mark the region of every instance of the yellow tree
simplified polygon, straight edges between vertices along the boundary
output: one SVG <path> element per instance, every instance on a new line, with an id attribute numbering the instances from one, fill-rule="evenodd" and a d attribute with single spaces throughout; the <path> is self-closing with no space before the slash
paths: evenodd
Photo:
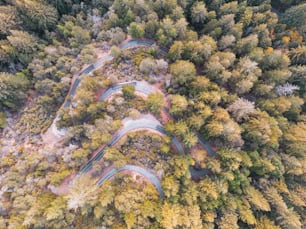
<path id="1" fill-rule="evenodd" d="M 177 195 L 179 190 L 179 182 L 175 177 L 171 176 L 167 176 L 163 178 L 162 184 L 164 191 L 165 195 L 169 198 Z"/>
<path id="2" fill-rule="evenodd" d="M 244 189 L 245 194 L 246 192 L 247 198 L 254 207 L 259 210 L 266 211 L 271 211 L 270 206 L 268 202 L 260 191 L 259 191 L 252 186 L 249 186 Z"/>
<path id="3" fill-rule="evenodd" d="M 180 210 L 179 206 L 170 204 L 167 202 L 165 202 L 162 209 L 162 216 L 161 225 L 166 229 L 172 229 L 176 228 L 179 224 L 180 220 Z"/>
<path id="4" fill-rule="evenodd" d="M 164 99 L 162 94 L 158 93 L 150 93 L 147 98 L 146 103 L 147 108 L 152 112 L 156 114 L 160 114 L 160 109 L 163 107 L 164 103 Z"/>
<path id="5" fill-rule="evenodd" d="M 238 219 L 237 214 L 230 212 L 225 212 L 221 217 L 219 221 L 218 222 L 219 229 L 239 229 L 238 223 L 237 225 Z"/>
<path id="6" fill-rule="evenodd" d="M 183 61 L 181 60 L 176 62 L 170 66 L 170 72 L 176 81 L 181 84 L 185 84 L 187 82 L 191 81 L 195 76 L 196 70 L 194 64 L 188 61 Z"/>
<path id="7" fill-rule="evenodd" d="M 1 35 L 5 35 L 9 34 L 9 31 L 13 29 L 17 26 L 19 22 L 18 20 L 16 8 L 13 7 L 8 5 L 6 6 L 2 6 L 1 4 L 0 9 L 0 33 Z"/>
<path id="8" fill-rule="evenodd" d="M 257 225 L 256 223 L 255 229 L 281 229 L 281 227 L 276 225 L 275 224 L 274 222 L 265 216 L 260 217 L 257 221 Z"/>
<path id="9" fill-rule="evenodd" d="M 299 123 L 291 125 L 289 127 L 284 134 L 285 141 L 286 145 L 286 150 L 288 154 L 292 154 L 296 155 L 300 157 L 304 155 L 305 155 L 306 141 L 305 142 L 306 130 L 306 124 L 303 122 L 299 122 Z"/>
<path id="10" fill-rule="evenodd" d="M 279 193 L 275 187 L 264 184 L 266 186 L 264 190 L 263 190 L 266 197 L 270 203 L 272 205 L 275 207 L 278 217 L 279 215 L 278 220 L 279 222 L 284 228 L 297 229 L 302 227 L 302 223 L 300 221 L 300 216 L 292 209 L 287 207 L 287 205 L 283 199 L 283 198 Z"/>

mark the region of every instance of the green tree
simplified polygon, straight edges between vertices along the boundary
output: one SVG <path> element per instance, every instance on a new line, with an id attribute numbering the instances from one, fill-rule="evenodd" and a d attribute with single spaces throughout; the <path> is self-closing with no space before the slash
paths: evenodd
<path id="1" fill-rule="evenodd" d="M 188 131 L 190 132 L 185 133 L 185 135 L 183 137 L 183 141 L 184 145 L 188 148 L 190 148 L 194 146 L 198 143 L 198 139 L 196 135 L 192 132 Z"/>
<path id="2" fill-rule="evenodd" d="M 145 32 L 145 31 L 142 24 L 134 22 L 132 22 L 129 27 L 129 33 L 130 33 L 132 37 L 140 38 L 144 36 Z"/>
<path id="3" fill-rule="evenodd" d="M 30 28 L 34 30 L 43 31 L 54 28 L 57 22 L 58 17 L 57 10 L 52 6 L 44 2 L 31 0 L 27 1 L 23 1 L 19 0 L 16 3 L 17 9 L 20 11 L 22 19 Z"/>
<path id="4" fill-rule="evenodd" d="M 10 30 L 16 29 L 17 25 L 20 23 L 18 19 L 17 14 L 16 8 L 8 5 L 6 6 L 0 6 L 0 34 L 1 36 L 5 36 L 8 35 Z"/>
<path id="5" fill-rule="evenodd" d="M 174 134 L 181 137 L 185 137 L 184 136 L 189 130 L 187 124 L 184 120 L 181 120 L 177 122 L 174 125 Z"/>
<path id="6" fill-rule="evenodd" d="M 162 94 L 158 93 L 150 93 L 147 98 L 146 103 L 146 107 L 152 112 L 156 114 L 160 114 L 161 110 L 161 109 L 164 105 L 164 99 Z"/>
<path id="7" fill-rule="evenodd" d="M 76 164 L 76 166 L 80 166 L 84 164 L 85 162 L 86 164 L 86 161 L 90 153 L 91 152 L 87 149 L 80 148 L 73 152 L 73 159 L 75 160 Z"/>
<path id="8" fill-rule="evenodd" d="M 29 63 L 32 57 L 33 52 L 37 50 L 38 49 L 37 45 L 38 39 L 32 35 L 24 31 L 14 30 L 10 30 L 11 35 L 7 36 L 7 39 L 11 45 L 14 49 L 14 54 L 18 59 L 21 63 L 25 64 Z"/>
<path id="9" fill-rule="evenodd" d="M 53 220 L 62 221 L 60 220 L 65 220 L 65 213 L 67 206 L 66 200 L 64 197 L 60 196 L 54 200 L 46 210 L 44 214 L 45 215 L 47 220 L 49 221 Z"/>
<path id="10" fill-rule="evenodd" d="M 177 115 L 182 114 L 182 112 L 186 111 L 188 104 L 187 100 L 184 96 L 178 95 L 175 95 L 171 96 L 171 104 L 170 113 L 174 114 L 172 115 Z"/>
<path id="11" fill-rule="evenodd" d="M 29 82 L 26 77 L 21 74 L 11 75 L 13 74 L 4 73 L 0 73 L 0 107 L 4 106 L 15 109 L 26 99 L 26 92 L 28 88 L 29 84 Z"/>
<path id="12" fill-rule="evenodd" d="M 254 112 L 250 114 L 250 117 L 247 122 L 245 122 L 242 126 L 243 130 L 243 137 L 250 146 L 257 148 L 258 146 L 262 146 L 267 144 L 273 147 L 278 147 L 278 139 L 281 135 L 282 133 L 278 126 L 278 124 L 276 120 L 268 115 L 266 112 L 256 111 L 254 111 Z"/>
<path id="13" fill-rule="evenodd" d="M 174 64 L 170 65 L 170 72 L 176 81 L 181 84 L 184 84 L 191 81 L 195 76 L 196 70 L 194 64 L 188 61 L 184 61 L 180 60 L 181 61 L 176 61 Z"/>
<path id="14" fill-rule="evenodd" d="M 155 36 L 159 44 L 164 45 L 171 45 L 175 37 L 176 38 L 178 34 L 177 28 L 174 21 L 171 18 L 167 17 L 163 19 L 160 26 L 161 26 L 161 28 L 157 30 L 156 36 Z"/>
<path id="15" fill-rule="evenodd" d="M 304 46 L 303 46 L 290 50 L 289 54 L 289 58 L 290 58 L 292 64 L 299 65 L 306 65 L 306 47 Z M 305 31 L 306 33 L 306 28 Z M 306 7 L 306 4 L 305 5 Z"/>
<path id="16" fill-rule="evenodd" d="M 193 23 L 200 24 L 204 22 L 205 22 L 208 13 L 205 4 L 202 2 L 195 2 L 192 7 L 191 10 L 191 18 Z"/>
<path id="17" fill-rule="evenodd" d="M 196 113 L 194 114 L 188 118 L 187 123 L 188 121 L 188 126 L 190 126 L 190 127 L 195 129 L 198 130 L 201 128 L 204 123 L 205 119 L 205 117 L 200 116 L 202 115 L 197 115 Z"/>
<path id="18" fill-rule="evenodd" d="M 112 46 L 110 52 L 111 56 L 116 60 L 118 60 L 119 56 L 120 58 L 122 54 L 122 52 L 120 48 L 116 46 Z"/>
<path id="19" fill-rule="evenodd" d="M 182 41 L 174 41 L 174 42 L 171 46 L 167 55 L 168 55 L 169 58 L 173 61 L 174 61 L 178 60 L 182 58 L 182 54 L 184 49 L 184 45 Z"/>
<path id="20" fill-rule="evenodd" d="M 0 128 L 5 128 L 7 123 L 6 122 L 6 116 L 4 112 L 0 112 Z"/>
<path id="21" fill-rule="evenodd" d="M 292 7 L 285 11 L 285 12 L 280 19 L 281 22 L 285 24 L 290 28 L 296 28 L 304 37 L 305 38 L 306 31 L 306 27 L 305 22 L 306 18 L 305 14 L 306 8 L 306 3 L 302 4 L 300 4 Z"/>
<path id="22" fill-rule="evenodd" d="M 285 70 L 287 69 L 290 63 L 290 60 L 287 55 L 283 53 L 279 50 L 274 50 L 271 52 L 267 52 L 263 57 L 261 63 L 261 68 L 266 71 L 271 70 Z"/>
<path id="23" fill-rule="evenodd" d="M 252 34 L 237 41 L 236 47 L 235 49 L 237 54 L 241 56 L 248 55 L 253 49 L 257 47 L 259 41 L 258 39 L 258 35 Z"/>
<path id="24" fill-rule="evenodd" d="M 91 40 L 90 32 L 87 30 L 77 25 L 76 25 L 71 21 L 66 21 L 65 24 L 59 24 L 57 27 L 59 31 L 65 39 L 67 39 L 71 47 L 77 48 L 83 45 L 89 44 Z"/>
<path id="25" fill-rule="evenodd" d="M 158 15 L 160 19 L 165 17 L 167 15 L 171 13 L 176 7 L 177 1 L 175 0 L 158 0 L 154 2 L 153 8 Z"/>
<path id="26" fill-rule="evenodd" d="M 89 31 L 79 26 L 73 26 L 72 29 L 71 34 L 72 38 L 68 40 L 71 42 L 71 46 L 74 47 L 78 47 L 83 44 L 84 45 L 90 43 L 91 38 L 90 35 Z"/>
<path id="27" fill-rule="evenodd" d="M 122 92 L 125 99 L 130 99 L 134 97 L 135 89 L 136 88 L 132 85 L 124 85 L 122 88 Z"/>
<path id="28" fill-rule="evenodd" d="M 97 58 L 96 51 L 93 45 L 88 45 L 86 46 L 82 49 L 80 55 L 81 53 L 81 58 L 82 62 L 86 64 L 90 64 Z"/>
<path id="29" fill-rule="evenodd" d="M 304 152 L 304 150 L 306 146 L 305 138 L 306 130 L 306 124 L 302 122 L 301 122 L 294 124 L 290 125 L 288 129 L 284 132 L 284 135 L 285 147 L 288 154 L 292 154 L 300 156 L 302 156 Z"/>
<path id="30" fill-rule="evenodd" d="M 120 26 L 121 22 L 118 16 L 118 14 L 112 12 L 108 17 L 108 18 L 105 23 L 106 24 L 106 28 L 109 29 L 113 28 L 118 27 Z"/>

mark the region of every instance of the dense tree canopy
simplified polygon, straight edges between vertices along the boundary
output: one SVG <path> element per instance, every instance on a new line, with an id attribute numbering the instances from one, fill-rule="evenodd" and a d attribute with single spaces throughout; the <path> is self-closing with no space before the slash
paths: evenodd
<path id="1" fill-rule="evenodd" d="M 28 83 L 29 83 L 25 76 L 24 76 L 20 74 L 14 75 L 5 73 L 1 73 L 0 76 L 0 85 L 1 89 L 0 96 L 0 107 L 6 106 L 7 107 L 17 109 L 16 105 L 20 105 L 26 98 L 26 92 L 28 87 Z"/>
<path id="2" fill-rule="evenodd" d="M 0 193 L 1 205 L 0 228 L 143 228 L 190 229 L 211 228 L 300 229 L 305 225 L 305 202 L 306 97 L 305 2 L 300 0 L 250 0 L 230 1 L 216 0 L 198 1 L 176 0 L 97 0 L 93 1 L 61 0 L 0 0 L 0 172 Z"/>

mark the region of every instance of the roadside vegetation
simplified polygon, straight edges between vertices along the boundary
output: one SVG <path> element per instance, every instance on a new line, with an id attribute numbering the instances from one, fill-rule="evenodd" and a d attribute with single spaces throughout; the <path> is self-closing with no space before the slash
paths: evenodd
<path id="1" fill-rule="evenodd" d="M 305 200 L 306 104 L 306 66 L 306 25 L 305 16 L 306 4 L 298 0 L 285 1 L 273 0 L 223 1 L 147 0 L 141 1 L 127 0 L 91 1 L 41 0 L 17 1 L 0 0 L 0 127 L 1 133 L 0 190 L 0 228 L 14 229 L 19 228 L 161 228 L 169 229 L 188 228 L 208 228 L 301 229 L 305 224 Z M 99 187 L 95 183 L 111 169 L 126 165 L 137 165 L 155 174 L 159 179 L 165 198 L 160 198 L 158 191 L 149 179 L 131 171 L 120 172 Z M 137 120 L 143 117 L 151 117 L 163 127 L 166 134 L 146 129 L 128 132 L 113 145 L 108 144 L 124 126 L 127 120 Z M 48 144 L 42 138 L 57 116 L 56 129 L 67 131 L 57 144 Z M 121 83 L 147 81 L 150 93 L 140 92 L 132 85 L 125 85 L 104 99 L 99 99 L 108 89 Z M 90 172 L 74 177 L 102 147 L 105 152 L 102 159 L 93 162 Z M 112 58 L 90 72 L 80 76 L 82 70 L 109 54 Z M 154 45 L 136 45 L 130 48 L 121 48 L 129 36 L 140 41 L 154 42 Z M 71 85 L 78 79 L 82 80 L 74 96 L 66 97 Z M 173 138 L 181 144 L 184 154 L 173 142 Z M 193 176 L 192 172 L 201 172 L 207 169 L 205 175 Z M 68 106 L 62 106 L 65 100 L 71 102 Z M 207 145 L 216 152 L 209 152 Z"/>

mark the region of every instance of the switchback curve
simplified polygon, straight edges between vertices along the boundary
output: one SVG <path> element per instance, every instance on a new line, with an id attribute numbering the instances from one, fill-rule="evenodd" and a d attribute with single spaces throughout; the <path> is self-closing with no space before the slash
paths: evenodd
<path id="1" fill-rule="evenodd" d="M 155 186 L 158 191 L 161 198 L 164 198 L 164 193 L 159 180 L 158 177 L 147 169 L 145 169 L 141 167 L 133 165 L 127 165 L 117 168 L 113 168 L 109 171 L 102 177 L 97 181 L 97 185 L 100 186 L 104 183 L 103 182 L 110 179 L 114 176 L 121 172 L 126 171 L 132 171 L 137 173 L 145 177 Z"/>
<path id="2" fill-rule="evenodd" d="M 150 119 L 146 119 L 142 119 L 134 120 L 130 120 L 126 122 L 124 127 L 119 130 L 112 138 L 108 144 L 104 146 L 97 152 L 93 158 L 89 160 L 85 166 L 81 169 L 79 173 L 84 173 L 88 172 L 91 168 L 93 164 L 93 162 L 98 161 L 104 156 L 106 146 L 110 147 L 116 144 L 120 139 L 121 138 L 129 132 L 134 130 L 141 129 L 150 129 L 158 132 L 162 134 L 162 135 L 166 135 L 166 132 L 163 127 L 159 124 L 157 120 Z"/>
<path id="3" fill-rule="evenodd" d="M 108 54 L 101 58 L 95 63 L 90 65 L 82 71 L 80 72 L 79 76 L 73 83 L 67 96 L 63 106 L 65 107 L 69 107 L 71 103 L 70 98 L 74 96 L 77 88 L 81 82 L 82 75 L 88 74 L 92 71 L 100 67 L 105 62 L 114 59 L 110 54 Z M 140 121 L 138 120 L 134 125 L 128 126 L 122 129 L 115 135 L 113 137 L 110 142 L 107 146 L 111 146 L 115 144 L 120 138 L 128 132 L 137 129 L 141 128 L 152 129 L 158 131 L 163 134 L 167 134 L 166 133 L 162 126 L 151 123 L 146 120 Z M 129 84 L 134 85 L 136 90 L 147 94 L 151 93 L 151 88 L 144 83 L 136 82 L 127 82 L 122 84 L 111 87 L 106 91 L 99 97 L 99 101 L 103 100 L 116 91 L 121 89 L 123 85 L 127 85 Z M 155 43 L 151 41 L 131 39 L 125 43 L 119 46 L 121 50 L 138 46 L 143 46 L 150 47 Z M 98 161 L 103 157 L 104 153 L 105 146 L 80 170 L 80 174 L 86 172 L 91 168 L 94 161 Z M 190 168 L 190 172 L 194 175 L 192 176 L 200 177 L 207 174 L 209 172 L 208 168 L 197 172 L 194 168 Z M 199 134 L 197 134 L 199 141 L 207 150 L 210 156 L 214 156 L 214 152 L 208 144 L 204 140 L 199 138 Z M 180 153 L 184 153 L 184 150 L 180 143 L 174 137 L 172 140 L 175 145 Z M 117 170 L 117 173 L 121 171 L 119 168 L 112 170 L 114 174 Z M 126 167 L 121 167 L 127 170 L 128 166 Z M 161 49 L 162 52 L 166 53 L 166 51 Z M 102 178 L 102 180 L 106 178 L 104 175 Z M 146 171 L 146 170 L 142 168 L 142 171 Z M 152 183 L 154 181 L 149 179 Z"/>

